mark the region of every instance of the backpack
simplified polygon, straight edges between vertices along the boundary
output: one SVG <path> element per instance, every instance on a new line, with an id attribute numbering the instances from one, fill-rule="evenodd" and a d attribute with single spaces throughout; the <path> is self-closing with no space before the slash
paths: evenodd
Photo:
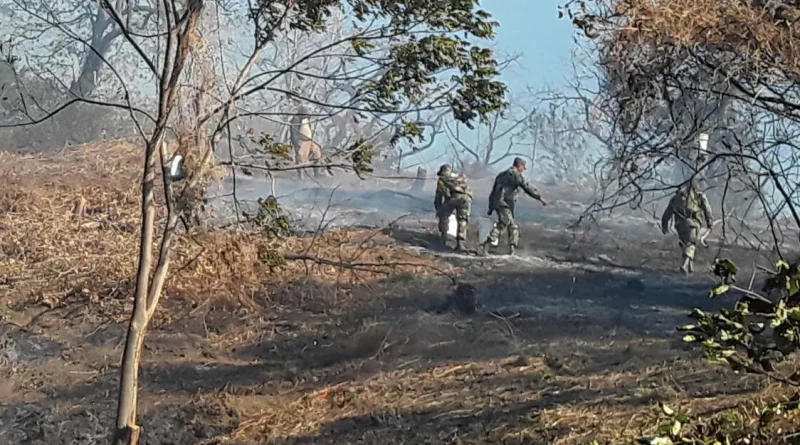
<path id="1" fill-rule="evenodd" d="M 455 193 L 468 194 L 469 192 L 466 177 L 455 173 L 452 173 L 446 177 L 442 177 L 443 182 L 445 186 L 449 189 L 451 193 Z"/>
<path id="2" fill-rule="evenodd" d="M 689 187 L 681 196 L 679 211 L 688 218 L 693 218 L 701 212 L 701 199 L 699 193 L 694 187 Z"/>

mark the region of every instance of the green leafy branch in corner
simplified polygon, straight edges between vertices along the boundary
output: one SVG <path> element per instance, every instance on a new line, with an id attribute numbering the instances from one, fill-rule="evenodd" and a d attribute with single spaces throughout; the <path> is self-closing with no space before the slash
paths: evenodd
<path id="1" fill-rule="evenodd" d="M 666 445 L 683 444 L 706 445 L 732 445 L 736 444 L 747 445 L 770 442 L 770 439 L 787 440 L 795 434 L 785 432 L 781 425 L 776 425 L 777 419 L 784 419 L 790 424 L 794 420 L 790 417 L 800 412 L 800 395 L 796 395 L 786 402 L 770 404 L 752 413 L 745 408 L 740 407 L 716 411 L 706 416 L 701 415 L 693 416 L 678 411 L 663 403 L 659 403 L 659 413 L 654 434 L 638 437 L 635 442 L 644 445 Z M 773 431 L 767 430 L 771 426 L 775 427 Z M 591 445 L 599 445 L 595 440 Z"/>
<path id="2" fill-rule="evenodd" d="M 789 355 L 797 351 L 800 344 L 800 272 L 797 265 L 779 261 L 759 292 L 752 290 L 753 277 L 747 289 L 736 285 L 739 270 L 733 262 L 727 259 L 717 259 L 711 270 L 720 280 L 709 293 L 709 299 L 735 292 L 741 295 L 732 308 L 710 313 L 695 308 L 690 315 L 694 322 L 677 329 L 684 333 L 683 341 L 701 346 L 706 357 L 715 362 L 724 363 L 735 371 L 759 374 L 794 387 L 800 386 L 800 373 L 791 371 L 781 372 L 780 365 Z M 800 392 L 789 399 L 761 406 L 754 411 L 739 407 L 716 413 L 706 418 L 679 413 L 664 404 L 660 405 L 659 424 L 654 436 L 638 438 L 638 443 L 650 445 L 690 444 L 729 445 L 785 441 L 799 434 L 786 432 L 795 429 L 792 425 L 800 411 Z"/>
<path id="3" fill-rule="evenodd" d="M 776 372 L 775 364 L 784 361 L 789 354 L 797 351 L 800 346 L 800 308 L 799 304 L 800 273 L 796 264 L 790 265 L 783 261 L 777 262 L 776 268 L 765 282 L 760 293 L 734 285 L 738 269 L 731 260 L 721 259 L 714 262 L 713 273 L 721 280 L 708 296 L 712 298 L 735 291 L 742 295 L 732 309 L 722 309 L 715 313 L 708 313 L 696 308 L 690 316 L 695 322 L 678 329 L 685 332 L 684 341 L 701 345 L 707 357 L 715 361 L 726 363 L 735 370 L 767 375 L 772 378 L 800 387 L 800 375 L 785 376 Z"/>

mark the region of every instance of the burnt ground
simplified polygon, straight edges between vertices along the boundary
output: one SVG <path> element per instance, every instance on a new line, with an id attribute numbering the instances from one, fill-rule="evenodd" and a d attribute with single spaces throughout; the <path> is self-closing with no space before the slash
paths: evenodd
<path id="1" fill-rule="evenodd" d="M 730 404 L 761 390 L 766 384 L 754 378 L 743 378 L 703 363 L 676 335 L 675 330 L 693 306 L 709 308 L 730 302 L 706 300 L 709 277 L 685 279 L 677 275 L 556 262 L 542 257 L 558 255 L 559 240 L 526 232 L 528 253 L 541 254 L 538 258 L 501 257 L 482 259 L 449 256 L 449 261 L 470 267 L 464 279 L 477 285 L 483 305 L 504 315 L 505 320 L 488 315 L 431 314 L 429 310 L 452 289 L 445 280 L 423 281 L 407 275 L 345 290 L 304 279 L 255 301 L 263 310 L 248 316 L 214 309 L 201 317 L 187 316 L 158 327 L 150 336 L 143 372 L 142 417 L 148 444 L 231 443 L 450 443 L 457 438 L 463 443 L 583 443 L 591 439 L 634 434 L 645 425 L 654 402 L 694 399 Z M 0 435 L 14 444 L 101 443 L 111 420 L 124 324 L 100 322 L 78 311 L 71 315 L 46 317 L 31 331 L 5 326 L 4 365 L 11 376 L 0 384 L 3 395 Z M 415 236 L 409 232 L 393 235 L 409 243 Z M 618 430 L 623 421 L 631 424 L 626 432 Z M 635 263 L 633 252 L 619 251 Z M 337 305 L 337 296 L 350 303 Z M 594 253 L 587 248 L 580 255 Z"/>
<path id="2" fill-rule="evenodd" d="M 757 377 L 737 375 L 703 361 L 674 331 L 694 306 L 709 309 L 731 304 L 731 296 L 709 301 L 706 295 L 714 280 L 706 272 L 687 279 L 675 272 L 679 255 L 673 237 L 646 238 L 637 233 L 575 234 L 559 226 L 528 222 L 523 227 L 524 246 L 518 256 L 469 257 L 438 251 L 440 260 L 465 270 L 459 280 L 476 285 L 482 305 L 502 316 L 484 312 L 469 316 L 453 312 L 437 314 L 430 311 L 454 289 L 448 279 L 399 274 L 380 281 L 333 285 L 307 275 L 253 295 L 248 306 L 195 302 L 162 318 L 150 333 L 143 362 L 140 418 L 147 444 L 313 444 L 578 443 L 623 441 L 656 427 L 654 404 L 663 400 L 699 414 L 746 404 L 749 399 L 768 396 L 773 388 Z M 4 311 L 0 346 L 0 437 L 7 443 L 47 445 L 107 443 L 113 419 L 125 319 L 104 317 L 83 303 L 52 309 L 12 304 Z M 431 222 L 387 229 L 388 239 L 402 248 L 437 250 Z M 745 266 L 762 257 L 760 253 L 739 249 L 727 253 Z M 708 264 L 718 252 L 713 249 L 700 252 L 698 264 Z"/>

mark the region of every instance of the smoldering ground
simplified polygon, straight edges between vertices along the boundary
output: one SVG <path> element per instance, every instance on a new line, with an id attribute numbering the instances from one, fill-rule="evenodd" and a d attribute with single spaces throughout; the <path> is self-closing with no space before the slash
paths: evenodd
<path id="1" fill-rule="evenodd" d="M 548 298 L 552 307 L 527 310 L 564 313 L 587 310 L 605 314 L 614 313 L 609 319 L 622 323 L 630 307 L 650 306 L 659 312 L 665 307 L 718 307 L 718 302 L 709 303 L 705 297 L 713 281 L 709 268 L 714 259 L 720 257 L 737 258 L 745 275 L 753 272 L 755 264 L 769 264 L 774 259 L 774 252 L 751 249 L 752 242 L 740 242 L 735 246 L 722 245 L 718 232 L 711 235 L 709 248 L 698 248 L 699 273 L 687 278 L 677 272 L 681 251 L 675 233 L 661 234 L 659 215 L 670 196 L 652 203 L 653 211 L 617 209 L 611 217 L 599 217 L 579 227 L 574 226 L 594 197 L 586 191 L 567 186 L 555 187 L 542 186 L 539 191 L 551 201 L 546 207 L 524 195 L 519 197 L 517 219 L 521 226 L 522 240 L 517 256 L 502 255 L 505 240 L 501 240 L 500 254 L 482 258 L 450 252 L 440 245 L 432 203 L 434 181 L 429 178 L 421 193 L 413 188 L 411 177 L 396 179 L 399 175 L 390 179 L 371 178 L 342 180 L 329 178 L 297 180 L 291 177 L 271 181 L 255 178 L 239 178 L 236 195 L 240 208 L 252 208 L 252 201 L 275 192 L 300 229 L 311 233 L 332 228 L 360 228 L 381 229 L 400 246 L 432 253 L 443 260 L 464 268 L 469 278 L 479 283 L 496 275 L 510 274 L 520 279 L 528 274 L 541 277 L 530 282 L 530 291 L 513 293 L 513 297 L 493 291 L 490 285 L 483 283 L 482 304 L 503 312 L 512 306 L 522 313 L 526 312 L 526 299 Z M 489 177 L 472 183 L 475 199 L 473 204 L 469 240 L 472 245 L 484 239 L 494 220 L 484 213 L 491 182 Z M 231 219 L 233 187 L 230 178 L 219 189 L 215 204 L 222 214 Z M 652 329 L 652 321 L 644 317 L 640 330 Z M 661 335 L 671 334 L 673 318 L 662 329 Z"/>

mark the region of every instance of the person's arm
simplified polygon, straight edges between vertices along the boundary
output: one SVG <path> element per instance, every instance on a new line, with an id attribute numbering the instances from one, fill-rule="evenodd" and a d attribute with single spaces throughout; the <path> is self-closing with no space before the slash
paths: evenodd
<path id="1" fill-rule="evenodd" d="M 438 179 L 437 184 L 434 200 L 434 206 L 437 213 L 438 213 L 446 199 L 445 193 L 447 190 L 444 183 L 442 179 Z"/>
<path id="2" fill-rule="evenodd" d="M 673 205 L 673 200 L 670 201 L 661 217 L 661 227 L 663 235 L 669 233 L 669 226 L 674 214 Z"/>
<path id="3" fill-rule="evenodd" d="M 701 208 L 704 215 L 705 221 L 708 228 L 711 229 L 713 224 L 713 219 L 712 221 L 713 216 L 711 206 L 709 200 L 705 194 L 701 194 Z"/>
<path id="4" fill-rule="evenodd" d="M 488 203 L 489 206 L 487 214 L 488 216 L 492 215 L 494 210 L 493 207 L 494 203 L 498 200 L 501 186 L 497 178 L 496 178 L 493 184 L 493 186 L 489 196 Z"/>
<path id="5" fill-rule="evenodd" d="M 516 175 L 517 181 L 517 187 L 521 188 L 527 195 L 536 200 L 540 201 L 543 205 L 547 205 L 547 200 L 543 199 L 536 188 L 526 181 L 524 177 L 520 174 L 521 175 Z"/>

